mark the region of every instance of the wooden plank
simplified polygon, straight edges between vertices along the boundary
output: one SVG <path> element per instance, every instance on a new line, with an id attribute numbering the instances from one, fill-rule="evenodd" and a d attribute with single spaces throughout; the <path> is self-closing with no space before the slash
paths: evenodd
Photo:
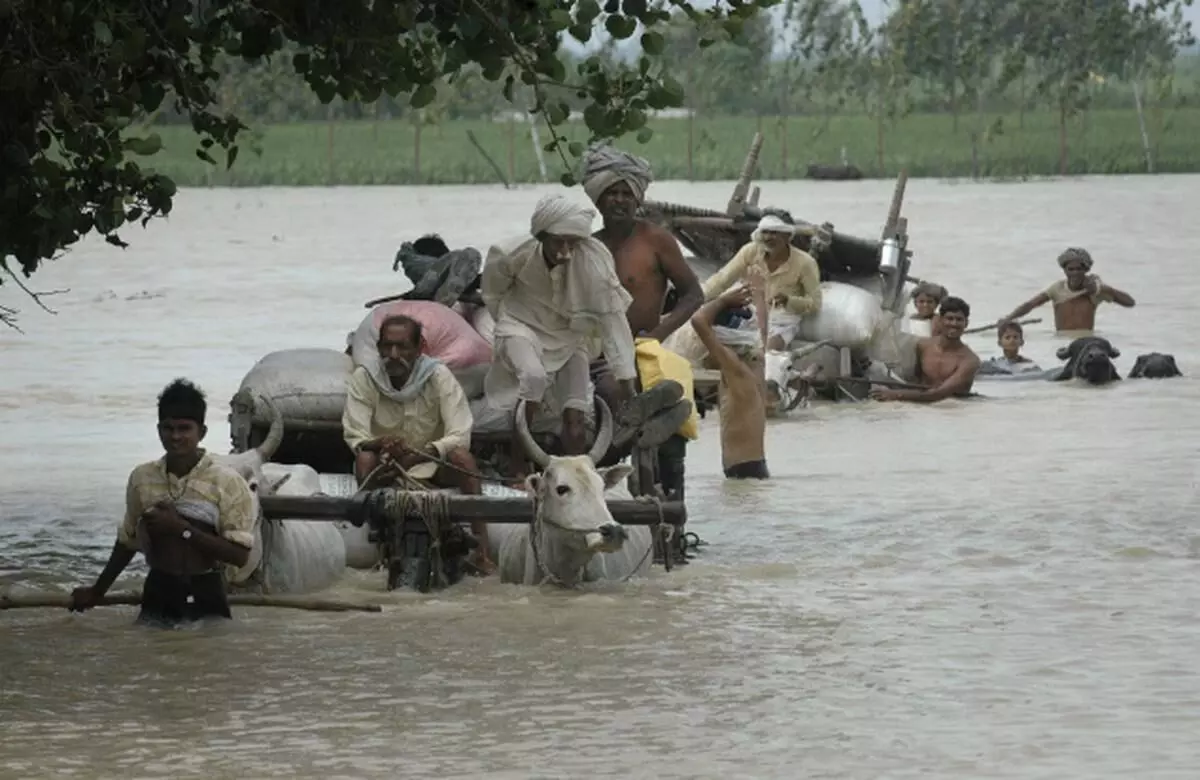
<path id="1" fill-rule="evenodd" d="M 341 498 L 326 496 L 265 496 L 259 499 L 265 516 L 272 519 L 289 519 L 319 521 L 336 521 L 347 520 L 360 525 L 369 513 L 379 491 L 372 491 L 350 498 Z M 456 522 L 478 520 L 491 523 L 528 523 L 533 509 L 531 500 L 527 497 L 503 497 L 450 494 L 449 499 L 449 513 Z M 651 525 L 660 522 L 659 506 L 650 501 L 615 499 L 606 501 L 614 520 L 624 525 Z M 662 522 L 678 526 L 686 523 L 687 513 L 683 501 L 662 502 Z"/>

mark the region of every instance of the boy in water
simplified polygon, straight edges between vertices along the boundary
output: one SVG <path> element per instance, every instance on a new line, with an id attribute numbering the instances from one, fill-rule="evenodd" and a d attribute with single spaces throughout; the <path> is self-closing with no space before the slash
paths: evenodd
<path id="1" fill-rule="evenodd" d="M 1001 356 L 991 358 L 980 366 L 980 374 L 1015 374 L 1041 370 L 1037 363 L 1019 353 L 1024 344 L 1022 327 L 1019 323 L 1009 321 L 1000 326 L 998 330 L 998 343 L 1002 351 Z"/>

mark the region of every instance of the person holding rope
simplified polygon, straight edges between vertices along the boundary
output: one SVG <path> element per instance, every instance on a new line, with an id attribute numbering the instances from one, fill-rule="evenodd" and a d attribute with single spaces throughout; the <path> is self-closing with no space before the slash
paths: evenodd
<path id="1" fill-rule="evenodd" d="M 136 466 L 129 476 L 126 491 L 126 509 L 109 560 L 93 586 L 74 589 L 68 607 L 73 611 L 86 611 L 100 603 L 117 577 L 141 550 L 150 570 L 143 586 L 138 622 L 169 626 L 210 618 L 231 618 L 221 565 L 238 570 L 250 562 L 257 508 L 247 482 L 233 469 L 217 464 L 199 445 L 206 433 L 206 402 L 203 392 L 189 381 L 179 378 L 166 387 L 158 398 L 158 437 L 166 454 L 160 459 Z"/>
<path id="2" fill-rule="evenodd" d="M 477 464 L 469 449 L 474 419 L 463 389 L 447 366 L 423 353 L 421 324 L 404 314 L 386 317 L 379 325 L 377 351 L 352 373 L 347 383 L 347 394 L 342 421 L 344 441 L 355 455 L 355 476 L 363 488 L 386 471 L 398 471 L 416 483 L 458 489 L 465 495 L 483 494 Z M 476 520 L 470 527 L 478 542 L 476 566 L 485 574 L 495 569 L 487 554 L 487 524 Z"/>
<path id="3" fill-rule="evenodd" d="M 1059 255 L 1057 261 L 1065 277 L 1053 283 L 1000 320 L 999 324 L 1018 319 L 1049 302 L 1053 304 L 1056 331 L 1092 331 L 1095 327 L 1095 313 L 1101 303 L 1110 301 L 1126 308 L 1135 307 L 1135 301 L 1129 294 L 1103 283 L 1098 276 L 1092 274 L 1093 260 L 1089 252 L 1081 248 L 1068 248 Z"/>

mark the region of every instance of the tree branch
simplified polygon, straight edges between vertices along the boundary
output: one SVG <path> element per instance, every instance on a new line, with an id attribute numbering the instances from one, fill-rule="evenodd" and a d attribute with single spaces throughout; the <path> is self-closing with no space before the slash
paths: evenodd
<path id="1" fill-rule="evenodd" d="M 49 307 L 41 300 L 45 297 L 69 292 L 69 288 L 36 292 L 26 285 L 18 275 L 9 268 L 6 261 L 0 261 L 0 269 L 9 276 L 16 285 L 43 310 L 53 315 L 58 313 Z M 20 333 L 25 333 L 17 324 L 17 316 L 21 313 L 18 309 L 4 305 L 0 305 L 0 323 Z M 0 285 L 4 284 L 0 279 Z"/>

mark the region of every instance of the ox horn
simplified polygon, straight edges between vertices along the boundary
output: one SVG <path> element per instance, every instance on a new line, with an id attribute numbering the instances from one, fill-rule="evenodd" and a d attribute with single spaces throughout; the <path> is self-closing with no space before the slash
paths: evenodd
<path id="1" fill-rule="evenodd" d="M 277 450 L 282 441 L 284 433 L 284 425 L 282 415 L 272 401 L 264 396 L 259 396 L 258 400 L 265 406 L 270 422 L 270 426 L 266 438 L 256 449 L 263 463 L 268 462 Z"/>
<path id="2" fill-rule="evenodd" d="M 588 455 L 594 464 L 598 464 L 608 451 L 613 439 L 613 417 L 610 409 L 602 397 L 595 395 L 595 406 L 601 422 L 592 448 Z"/>
<path id="3" fill-rule="evenodd" d="M 517 437 L 525 451 L 539 468 L 544 469 L 548 466 L 550 459 L 549 455 L 536 443 L 528 427 L 528 422 L 526 418 L 526 400 L 521 400 L 516 407 L 514 425 Z"/>

